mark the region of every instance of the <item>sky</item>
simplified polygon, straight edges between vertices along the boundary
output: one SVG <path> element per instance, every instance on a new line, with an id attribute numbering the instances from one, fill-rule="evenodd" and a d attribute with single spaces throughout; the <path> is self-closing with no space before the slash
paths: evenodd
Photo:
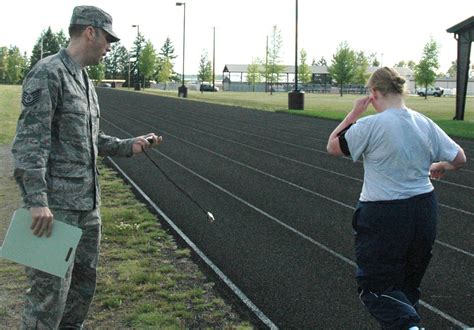
<path id="1" fill-rule="evenodd" d="M 319 60 L 323 56 L 329 64 L 341 42 L 346 41 L 353 50 L 363 51 L 367 54 L 375 53 L 381 65 L 392 66 L 402 60 L 418 62 L 421 58 L 424 46 L 432 37 L 440 47 L 439 59 L 441 72 L 446 72 L 457 56 L 457 41 L 446 30 L 474 15 L 474 0 L 439 1 L 429 0 L 399 0 L 395 1 L 365 0 L 334 0 L 330 1 L 308 0 L 298 0 L 298 48 L 306 51 L 309 65 L 313 59 Z M 283 44 L 280 54 L 282 64 L 295 65 L 295 0 L 184 0 L 186 5 L 185 75 L 198 73 L 201 55 L 206 51 L 210 61 L 213 55 L 213 28 L 215 27 L 215 51 L 216 73 L 221 73 L 225 64 L 249 64 L 257 58 L 265 59 L 266 38 L 272 34 L 273 26 L 277 26 L 281 33 Z M 131 49 L 138 30 L 131 25 L 138 25 L 141 34 L 152 43 L 157 51 L 162 47 L 167 37 L 171 39 L 178 57 L 175 61 L 175 71 L 182 72 L 184 6 L 176 6 L 176 0 L 132 1 L 108 0 L 90 0 L 86 2 L 74 0 L 18 1 L 3 1 L 2 6 L 2 18 L 0 22 L 0 46 L 16 46 L 30 54 L 41 33 L 49 27 L 56 33 L 62 29 L 66 35 L 73 8 L 78 5 L 96 5 L 112 15 L 114 29 L 127 49 Z"/>

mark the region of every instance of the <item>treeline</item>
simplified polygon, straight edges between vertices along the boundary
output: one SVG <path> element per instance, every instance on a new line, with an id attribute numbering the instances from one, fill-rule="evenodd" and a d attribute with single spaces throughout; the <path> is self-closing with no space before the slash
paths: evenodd
<path id="1" fill-rule="evenodd" d="M 314 58 L 311 64 L 328 67 L 329 77 L 324 83 L 333 86 L 339 87 L 340 94 L 342 97 L 344 88 L 349 85 L 364 86 L 368 78 L 368 74 L 367 70 L 369 66 L 378 67 L 380 64 L 377 58 L 376 54 L 366 54 L 365 52 L 352 49 L 347 41 L 340 43 L 336 52 L 332 57 L 329 64 L 323 56 L 318 62 Z M 281 64 L 280 55 L 283 43 L 280 30 L 274 25 L 272 34 L 267 41 L 266 53 L 264 58 L 257 58 L 247 67 L 247 82 L 252 85 L 263 82 L 272 85 L 279 82 L 285 66 Z M 443 77 L 456 78 L 456 61 L 452 62 L 451 67 L 446 74 L 439 72 L 439 45 L 432 38 L 425 44 L 421 60 L 418 64 L 413 61 L 401 61 L 395 64 L 394 67 L 409 67 L 414 73 L 415 79 L 417 84 L 426 88 L 434 83 L 437 77 Z M 306 50 L 302 49 L 300 51 L 298 69 L 298 81 L 303 84 L 312 82 L 312 74 L 310 65 L 308 63 Z"/>
<path id="2" fill-rule="evenodd" d="M 158 82 L 182 81 L 181 75 L 174 70 L 175 52 L 173 44 L 168 36 L 158 52 L 151 41 L 147 39 L 139 32 L 130 51 L 119 42 L 112 44 L 110 52 L 99 65 L 88 68 L 91 79 L 99 81 L 106 79 L 120 79 L 125 80 L 124 86 L 140 84 L 145 88 L 151 80 Z M 17 46 L 0 47 L 0 83 L 9 84 L 19 84 L 27 72 L 42 58 L 57 53 L 61 47 L 67 47 L 69 40 L 63 31 L 55 33 L 49 28 L 42 32 L 34 46 L 30 58 L 26 52 L 22 54 Z M 327 66 L 331 77 L 331 84 L 339 87 L 342 95 L 343 86 L 351 84 L 356 85 L 364 85 L 367 78 L 367 67 L 380 65 L 376 55 L 354 50 L 350 47 L 348 42 L 344 41 L 339 46 L 329 64 L 323 56 L 318 62 L 313 58 L 311 65 L 320 65 Z M 265 57 L 257 58 L 248 66 L 247 78 L 248 84 L 254 84 L 265 81 L 271 84 L 278 82 L 284 69 L 280 56 L 283 46 L 283 42 L 280 31 L 277 26 L 273 26 L 273 32 L 267 40 Z M 440 74 L 438 61 L 439 45 L 432 39 L 426 43 L 420 62 L 404 61 L 394 64 L 394 66 L 408 67 L 414 71 L 417 84 L 421 86 L 428 86 L 433 83 L 437 77 L 456 77 L 456 62 L 452 62 L 452 66 L 446 74 Z M 301 48 L 299 57 L 298 74 L 298 81 L 302 83 L 311 82 L 312 75 L 306 51 Z M 198 80 L 203 81 L 210 81 L 212 76 L 212 63 L 208 58 L 207 50 L 203 50 L 198 70 Z"/>
<path id="3" fill-rule="evenodd" d="M 91 79 L 99 81 L 105 79 L 122 79 L 126 81 L 125 85 L 140 83 L 144 86 L 151 80 L 163 82 L 178 81 L 182 78 L 174 70 L 173 60 L 177 57 L 174 53 L 174 47 L 170 39 L 166 39 L 159 52 L 156 51 L 151 41 L 145 41 L 143 34 L 138 34 L 130 51 L 119 42 L 112 44 L 110 52 L 99 65 L 87 68 Z M 0 47 L 0 84 L 19 84 L 30 69 L 42 58 L 55 54 L 63 47 L 67 47 L 69 40 L 63 32 L 53 33 L 50 27 L 42 33 L 34 46 L 30 58 L 26 52 L 22 54 L 17 46 Z"/>

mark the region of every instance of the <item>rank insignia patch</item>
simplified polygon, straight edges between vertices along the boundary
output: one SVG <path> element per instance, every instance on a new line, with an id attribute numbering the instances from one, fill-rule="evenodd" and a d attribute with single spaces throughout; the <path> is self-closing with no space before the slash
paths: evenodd
<path id="1" fill-rule="evenodd" d="M 41 90 L 39 88 L 38 90 L 31 92 L 23 92 L 22 97 L 22 104 L 25 106 L 30 106 L 35 104 L 39 99 L 41 94 Z"/>

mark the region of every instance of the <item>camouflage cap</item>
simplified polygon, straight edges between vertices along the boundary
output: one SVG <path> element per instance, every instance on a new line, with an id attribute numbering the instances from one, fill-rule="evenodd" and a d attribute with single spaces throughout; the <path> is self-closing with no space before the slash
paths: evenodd
<path id="1" fill-rule="evenodd" d="M 111 42 L 116 42 L 120 40 L 112 28 L 112 17 L 107 13 L 101 9 L 97 7 L 91 6 L 76 6 L 73 11 L 72 17 L 71 18 L 70 25 L 88 25 L 95 27 L 100 28 L 107 32 L 111 37 Z"/>

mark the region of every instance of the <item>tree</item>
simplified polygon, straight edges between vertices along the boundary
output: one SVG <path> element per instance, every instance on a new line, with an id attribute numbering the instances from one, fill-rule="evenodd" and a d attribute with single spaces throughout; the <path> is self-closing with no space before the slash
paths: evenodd
<path id="1" fill-rule="evenodd" d="M 175 50 L 170 38 L 168 36 L 167 38 L 162 46 L 158 55 L 157 68 L 157 80 L 161 82 L 161 81 L 166 82 L 171 80 L 175 81 L 179 81 L 178 74 L 174 70 L 174 59 L 178 58 L 174 54 Z"/>
<path id="2" fill-rule="evenodd" d="M 7 64 L 8 54 L 8 50 L 7 48 L 3 46 L 4 47 L 0 47 L 0 83 L 6 83 L 7 77 Z"/>
<path id="3" fill-rule="evenodd" d="M 91 79 L 98 82 L 102 81 L 105 77 L 105 64 L 102 62 L 97 65 L 91 66 L 90 65 L 87 69 L 88 74 L 90 79 Z"/>
<path id="4" fill-rule="evenodd" d="M 337 83 L 339 87 L 340 91 L 340 96 L 343 97 L 343 86 L 348 83 L 352 82 L 357 72 L 356 65 L 356 53 L 351 49 L 346 41 L 343 41 L 339 46 L 337 51 L 335 55 L 333 55 L 332 63 L 328 70 L 331 76 Z"/>
<path id="5" fill-rule="evenodd" d="M 150 40 L 145 45 L 142 52 L 140 56 L 139 66 L 139 70 L 141 73 L 141 77 L 143 77 L 143 88 L 152 76 L 155 72 L 156 52 Z"/>
<path id="6" fill-rule="evenodd" d="M 198 75 L 198 79 L 201 83 L 205 81 L 210 81 L 212 77 L 212 68 L 211 61 L 209 61 L 207 51 L 203 50 L 203 52 L 200 59 Z"/>
<path id="7" fill-rule="evenodd" d="M 305 50 L 301 48 L 300 55 L 300 63 L 298 69 L 298 79 L 301 83 L 306 84 L 312 81 L 312 71 L 310 66 L 306 63 L 307 59 L 307 54 Z"/>
<path id="8" fill-rule="evenodd" d="M 414 71 L 416 66 L 416 63 L 414 61 L 410 60 L 407 62 L 407 67 Z"/>
<path id="9" fill-rule="evenodd" d="M 10 84 L 16 84 L 20 82 L 22 78 L 22 74 L 24 71 L 25 61 L 21 54 L 19 49 L 15 46 L 11 46 L 8 52 L 8 57 L 6 63 L 6 82 Z"/>
<path id="10" fill-rule="evenodd" d="M 135 39 L 134 44 L 130 53 L 130 71 L 132 76 L 131 79 L 136 84 L 138 84 L 142 81 L 140 72 L 139 63 L 142 51 L 145 45 L 145 39 L 143 35 L 139 33 Z M 132 82 L 128 82 L 129 87 L 131 83 Z"/>
<path id="11" fill-rule="evenodd" d="M 415 62 L 411 60 L 407 61 L 403 61 L 403 60 L 395 64 L 395 67 L 401 67 L 409 68 L 414 71 L 416 64 Z"/>
<path id="12" fill-rule="evenodd" d="M 435 82 L 436 78 L 436 71 L 439 67 L 438 57 L 439 53 L 439 47 L 435 40 L 432 38 L 425 44 L 424 48 L 422 58 L 419 63 L 415 67 L 415 80 L 418 85 L 424 86 L 425 90 L 425 100 L 427 97 L 426 92 L 427 88 Z"/>
<path id="13" fill-rule="evenodd" d="M 25 51 L 23 55 L 23 66 L 21 75 L 22 79 L 21 77 L 22 81 L 23 79 L 27 74 L 29 70 L 30 66 L 30 61 L 27 52 Z"/>
<path id="14" fill-rule="evenodd" d="M 172 60 L 173 60 L 178 56 L 173 54 L 175 50 L 170 38 L 168 36 L 160 50 L 159 55 L 159 56 Z"/>
<path id="15" fill-rule="evenodd" d="M 446 76 L 450 78 L 455 79 L 457 78 L 457 60 L 451 62 L 451 65 L 446 74 Z"/>
<path id="16" fill-rule="evenodd" d="M 24 76 L 27 71 L 27 66 L 28 62 L 26 57 L 21 55 L 19 48 L 15 46 L 10 46 L 10 48 L 4 47 L 0 47 L 0 83 L 9 84 L 16 84 L 20 83 Z"/>
<path id="17" fill-rule="evenodd" d="M 359 85 L 365 85 L 369 76 L 370 75 L 366 72 L 369 66 L 369 61 L 367 57 L 365 55 L 363 51 L 361 51 L 356 54 L 356 72 L 354 78 L 352 82 Z"/>
<path id="18" fill-rule="evenodd" d="M 380 63 L 377 58 L 377 54 L 375 53 L 371 53 L 368 57 L 367 59 L 370 65 L 374 67 L 379 67 L 380 65 Z"/>
<path id="19" fill-rule="evenodd" d="M 170 61 L 170 59 L 165 57 L 166 58 L 158 58 L 157 61 L 157 69 L 156 78 L 158 82 L 163 82 L 165 83 L 164 87 L 166 90 L 166 83 L 172 80 L 173 75 L 175 74 L 173 70 L 173 65 Z"/>
<path id="20" fill-rule="evenodd" d="M 253 91 L 255 91 L 255 84 L 261 82 L 262 78 L 262 75 L 260 71 L 260 66 L 261 60 L 257 59 L 258 60 L 252 59 L 252 63 L 247 67 L 247 76 L 246 78 L 248 83 L 252 85 Z"/>
<path id="21" fill-rule="evenodd" d="M 42 32 L 36 43 L 33 48 L 32 53 L 30 60 L 30 68 L 34 66 L 39 60 L 46 56 L 52 55 L 56 53 L 63 47 L 67 46 L 68 41 L 63 32 L 61 31 L 56 34 L 52 32 L 51 27 L 48 27 L 48 29 Z"/>
<path id="22" fill-rule="evenodd" d="M 127 50 L 120 42 L 112 43 L 111 50 L 105 58 L 104 60 L 105 70 L 105 79 L 123 79 L 128 80 L 128 57 L 129 55 Z"/>
<path id="23" fill-rule="evenodd" d="M 64 48 L 68 46 L 69 42 L 69 38 L 67 37 L 63 31 L 64 30 L 60 30 L 55 36 L 56 36 L 57 41 L 59 45 L 59 46 Z"/>
<path id="24" fill-rule="evenodd" d="M 320 57 L 322 58 L 318 61 L 316 63 L 314 59 L 312 65 L 321 66 L 327 67 L 327 62 L 325 58 L 324 57 Z"/>
<path id="25" fill-rule="evenodd" d="M 281 57 L 280 53 L 282 48 L 283 40 L 282 42 L 281 32 L 276 25 L 273 28 L 272 34 L 270 40 L 270 44 L 269 48 L 267 52 L 267 56 L 268 60 L 265 65 L 265 74 L 267 81 L 270 80 L 271 90 L 270 88 L 271 95 L 273 91 L 273 81 L 279 82 L 279 75 L 284 71 L 284 66 L 280 64 L 281 62 Z"/>

